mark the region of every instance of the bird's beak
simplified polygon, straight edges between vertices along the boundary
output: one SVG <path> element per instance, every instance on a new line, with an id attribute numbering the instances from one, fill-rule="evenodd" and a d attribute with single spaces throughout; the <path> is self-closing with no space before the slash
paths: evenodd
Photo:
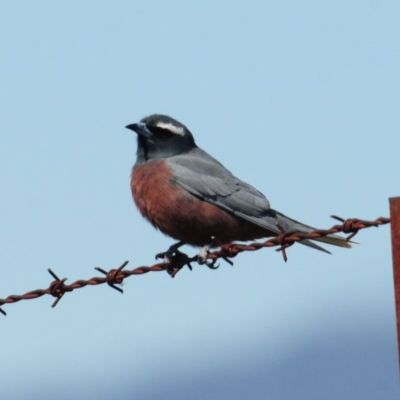
<path id="1" fill-rule="evenodd" d="M 127 124 L 126 128 L 134 131 L 138 134 L 144 137 L 149 139 L 153 139 L 153 135 L 149 129 L 148 129 L 144 123 L 136 123 L 128 125 Z"/>

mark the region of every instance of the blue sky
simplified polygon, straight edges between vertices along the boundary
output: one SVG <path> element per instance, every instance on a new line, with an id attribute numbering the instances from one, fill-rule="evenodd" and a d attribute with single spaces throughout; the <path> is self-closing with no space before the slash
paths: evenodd
<path id="1" fill-rule="evenodd" d="M 141 218 L 132 201 L 129 186 L 130 169 L 135 160 L 136 137 L 123 127 L 155 112 L 168 114 L 186 124 L 195 136 L 197 144 L 267 196 L 273 208 L 313 226 L 326 228 L 336 223 L 328 215 L 369 219 L 388 215 L 388 197 L 399 195 L 400 30 L 398 20 L 400 5 L 395 1 L 296 1 L 199 2 L 134 1 L 5 2 L 1 5 L 0 44 L 1 65 L 0 90 L 1 123 L 0 166 L 0 256 L 1 270 L 0 297 L 49 286 L 48 267 L 70 282 L 99 274 L 92 267 L 115 268 L 128 258 L 130 267 L 154 264 L 154 254 L 173 243 Z M 173 280 L 165 273 L 152 273 L 125 281 L 123 296 L 105 286 L 86 288 L 65 296 L 54 310 L 50 296 L 3 307 L 9 315 L 2 319 L 2 374 L 1 398 L 36 399 L 78 399 L 95 398 L 144 399 L 398 399 L 398 371 L 389 226 L 361 231 L 352 250 L 332 248 L 332 256 L 297 245 L 288 250 L 289 261 L 284 263 L 280 254 L 270 249 L 238 256 L 233 268 L 223 263 L 216 272 L 196 265 L 193 272 L 184 269 Z"/>

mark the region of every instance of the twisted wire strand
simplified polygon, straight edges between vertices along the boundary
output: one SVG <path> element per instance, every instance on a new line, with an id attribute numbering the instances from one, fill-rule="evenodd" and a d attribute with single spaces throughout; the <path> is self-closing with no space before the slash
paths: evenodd
<path id="1" fill-rule="evenodd" d="M 30 300 L 38 298 L 44 295 L 51 295 L 56 298 L 51 307 L 55 307 L 65 294 L 74 290 L 83 288 L 89 285 L 98 285 L 106 283 L 114 289 L 122 293 L 123 291 L 120 287 L 116 286 L 122 284 L 123 280 L 133 275 L 139 275 L 151 272 L 167 271 L 173 278 L 183 267 L 187 266 L 192 269 L 191 263 L 196 262 L 199 264 L 205 264 L 196 256 L 190 257 L 179 251 L 177 251 L 167 262 L 157 263 L 151 266 L 140 266 L 130 270 L 124 270 L 129 261 L 126 261 L 118 268 L 106 271 L 98 267 L 94 268 L 102 273 L 105 277 L 93 277 L 87 280 L 81 279 L 70 284 L 66 284 L 66 278 L 60 279 L 51 269 L 47 269 L 54 279 L 46 289 L 39 289 L 33 290 L 21 295 L 10 295 L 4 299 L 0 299 L 0 305 L 15 303 L 22 300 Z M 328 229 L 317 229 L 311 232 L 306 233 L 302 232 L 284 232 L 280 235 L 269 239 L 263 242 L 255 242 L 247 244 L 234 243 L 228 244 L 220 244 L 217 238 L 213 238 L 214 244 L 219 245 L 220 249 L 208 253 L 207 259 L 211 261 L 205 265 L 212 269 L 216 269 L 215 261 L 222 258 L 229 263 L 233 264 L 230 258 L 236 257 L 240 253 L 247 251 L 254 251 L 269 247 L 280 246 L 276 251 L 281 251 L 285 262 L 287 259 L 286 249 L 295 243 L 307 239 L 316 239 L 331 234 L 342 232 L 350 235 L 345 239 L 348 241 L 356 235 L 359 230 L 371 227 L 377 227 L 381 225 L 390 223 L 390 218 L 380 217 L 373 221 L 364 220 L 353 218 L 345 220 L 335 216 L 331 216 L 343 223 L 335 225 Z M 4 316 L 7 313 L 0 307 L 0 311 Z"/>

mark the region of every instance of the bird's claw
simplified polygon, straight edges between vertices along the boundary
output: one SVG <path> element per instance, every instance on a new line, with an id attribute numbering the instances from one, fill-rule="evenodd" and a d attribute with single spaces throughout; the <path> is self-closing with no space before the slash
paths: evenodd
<path id="1" fill-rule="evenodd" d="M 217 269 L 219 266 L 219 264 L 215 265 L 216 263 L 216 259 L 209 259 L 208 257 L 209 253 L 210 245 L 205 245 L 200 251 L 196 257 L 196 261 L 201 265 L 206 265 L 208 268 L 213 269 Z"/>
<path id="2" fill-rule="evenodd" d="M 158 259 L 162 258 L 164 264 L 170 264 L 173 262 L 174 256 L 181 255 L 185 254 L 181 252 L 180 252 L 178 248 L 185 244 L 184 243 L 180 241 L 169 247 L 167 251 L 163 252 L 160 252 L 155 255 L 155 258 Z"/>
<path id="3" fill-rule="evenodd" d="M 174 277 L 184 266 L 188 266 L 189 269 L 192 270 L 191 262 L 196 261 L 195 257 L 190 258 L 188 255 L 180 251 L 179 248 L 186 243 L 182 242 L 178 242 L 173 245 L 169 247 L 168 251 L 158 253 L 155 255 L 156 259 L 163 258 L 163 263 L 167 266 L 166 270 L 171 277 Z"/>
<path id="4" fill-rule="evenodd" d="M 220 264 L 216 264 L 217 259 L 208 259 L 205 263 L 205 265 L 209 268 L 213 270 L 215 270 L 219 268 Z"/>
<path id="5" fill-rule="evenodd" d="M 178 251 L 173 257 L 167 264 L 167 268 L 166 269 L 168 274 L 172 277 L 174 277 L 182 268 L 186 266 L 192 271 L 192 267 L 191 262 L 194 261 L 192 257 L 191 259 L 187 254 Z"/>
<path id="6" fill-rule="evenodd" d="M 163 263 L 165 264 L 169 264 L 173 261 L 172 260 L 175 253 L 168 250 L 165 252 L 160 252 L 155 255 L 155 258 L 158 259 L 163 259 Z"/>

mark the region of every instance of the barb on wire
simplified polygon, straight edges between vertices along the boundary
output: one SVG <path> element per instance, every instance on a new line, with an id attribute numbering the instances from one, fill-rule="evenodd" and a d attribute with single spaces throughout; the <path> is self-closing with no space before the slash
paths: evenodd
<path id="1" fill-rule="evenodd" d="M 151 266 L 140 266 L 131 270 L 124 270 L 129 261 L 126 261 L 118 268 L 107 271 L 98 267 L 94 268 L 106 276 L 104 277 L 94 277 L 87 280 L 78 280 L 69 285 L 65 283 L 68 278 L 60 279 L 50 268 L 48 271 L 54 279 L 47 289 L 39 289 L 28 292 L 22 295 L 10 295 L 4 299 L 0 299 L 0 306 L 24 300 L 35 299 L 44 295 L 51 295 L 56 298 L 51 307 L 55 307 L 65 294 L 74 290 L 82 288 L 88 285 L 97 285 L 106 283 L 112 288 L 123 294 L 123 289 L 116 286 L 122 284 L 124 279 L 132 275 L 139 275 L 151 272 L 167 271 L 170 276 L 174 277 L 183 267 L 187 266 L 192 269 L 191 262 L 198 262 L 198 264 L 204 264 L 204 261 L 200 261 L 198 256 L 190 257 L 184 253 L 177 251 L 170 259 L 168 263 L 164 262 L 155 264 Z M 362 229 L 390 223 L 390 218 L 380 217 L 373 221 L 362 220 L 354 218 L 345 220 L 336 216 L 331 216 L 343 223 L 332 226 L 330 229 L 319 229 L 308 233 L 300 232 L 286 232 L 280 227 L 282 233 L 278 236 L 267 240 L 263 242 L 256 242 L 248 244 L 230 243 L 232 244 L 222 244 L 218 242 L 218 238 L 212 238 L 212 243 L 219 246 L 219 249 L 208 253 L 207 258 L 211 261 L 205 265 L 211 269 L 216 269 L 215 261 L 221 258 L 233 266 L 233 262 L 230 259 L 245 251 L 253 251 L 268 247 L 279 246 L 278 251 L 282 251 L 283 257 L 286 262 L 287 258 L 286 249 L 291 246 L 296 242 L 308 239 L 316 239 L 331 234 L 342 232 L 350 235 L 345 239 L 348 241 L 352 238 Z M 0 307 L 0 311 L 4 316 L 7 313 Z"/>

